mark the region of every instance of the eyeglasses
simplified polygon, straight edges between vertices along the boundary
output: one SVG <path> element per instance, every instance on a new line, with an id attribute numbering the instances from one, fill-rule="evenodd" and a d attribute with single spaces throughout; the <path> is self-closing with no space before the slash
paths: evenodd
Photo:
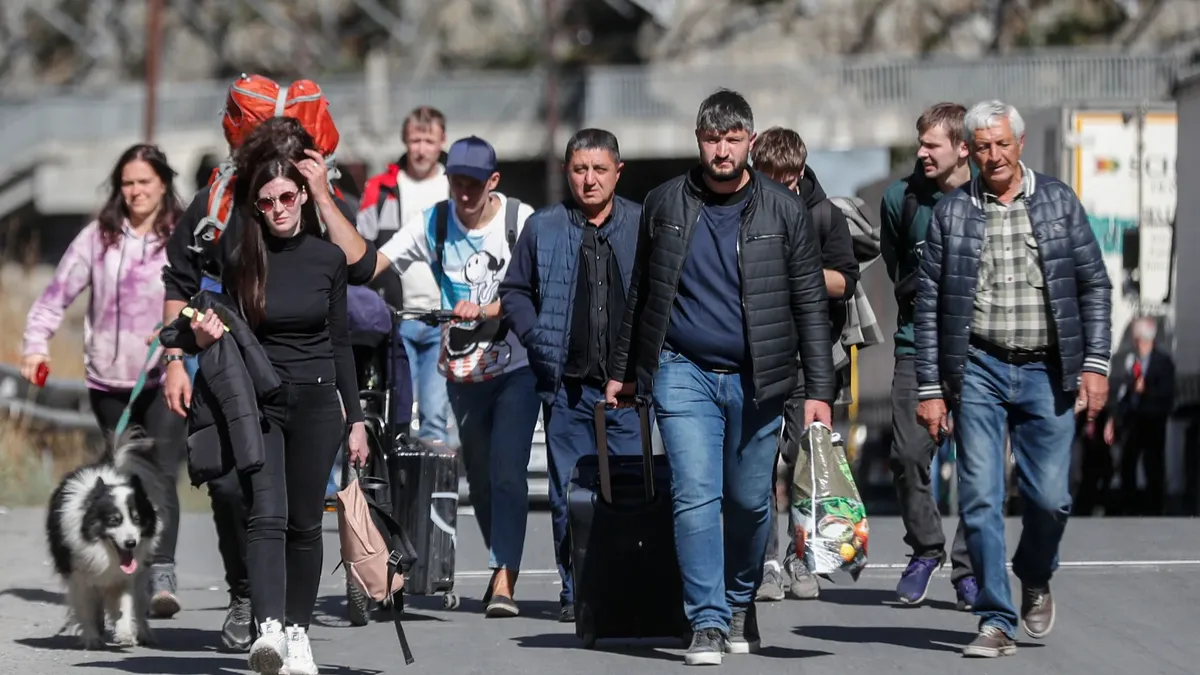
<path id="1" fill-rule="evenodd" d="M 256 200 L 255 205 L 259 212 L 265 214 L 270 213 L 274 208 L 276 201 L 285 208 L 290 209 L 295 205 L 300 192 L 294 191 L 289 191 L 283 193 L 276 197 L 261 197 Z"/>

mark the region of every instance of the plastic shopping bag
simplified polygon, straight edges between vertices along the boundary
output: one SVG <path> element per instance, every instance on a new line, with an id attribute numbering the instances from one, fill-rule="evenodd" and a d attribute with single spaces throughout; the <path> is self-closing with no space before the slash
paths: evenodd
<path id="1" fill-rule="evenodd" d="M 793 476 L 791 510 L 796 525 L 794 535 L 797 554 L 802 554 L 809 571 L 834 581 L 841 577 L 856 581 L 866 565 L 869 533 L 865 508 L 855 484 L 840 435 L 818 422 L 806 429 L 800 440 L 800 452 Z"/>

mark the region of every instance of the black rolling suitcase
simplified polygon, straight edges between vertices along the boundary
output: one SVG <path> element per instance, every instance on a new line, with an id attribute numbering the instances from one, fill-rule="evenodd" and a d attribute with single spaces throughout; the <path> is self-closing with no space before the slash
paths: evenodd
<path id="1" fill-rule="evenodd" d="M 638 396 L 636 403 L 641 422 L 642 457 L 610 456 L 607 449 L 604 401 L 599 401 L 595 408 L 597 455 L 583 457 L 573 471 L 567 491 L 569 528 L 571 543 L 577 634 L 589 650 L 601 638 L 645 638 L 666 637 L 689 640 L 691 631 L 683 612 L 682 582 L 675 551 L 669 467 L 666 456 L 653 456 L 648 399 Z"/>
<path id="2" fill-rule="evenodd" d="M 456 520 L 458 501 L 458 453 L 444 445 L 428 443 L 401 433 L 397 438 L 388 459 L 396 518 L 409 537 L 417 553 L 417 559 L 405 578 L 405 593 L 410 596 L 443 593 L 443 608 L 456 609 L 460 602 L 453 592 L 455 568 Z"/>

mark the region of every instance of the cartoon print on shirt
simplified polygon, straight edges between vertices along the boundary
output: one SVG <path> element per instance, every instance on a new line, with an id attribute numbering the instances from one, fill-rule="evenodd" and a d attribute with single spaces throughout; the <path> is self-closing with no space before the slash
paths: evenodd
<path id="1" fill-rule="evenodd" d="M 469 302 L 482 306 L 494 301 L 501 280 L 500 272 L 503 268 L 503 262 L 495 258 L 490 252 L 483 251 L 475 253 L 468 258 L 463 269 L 463 275 L 470 288 Z"/>
<path id="2" fill-rule="evenodd" d="M 511 347 L 507 342 L 507 325 L 499 320 L 493 319 L 482 323 L 472 322 L 450 326 L 447 332 L 446 349 L 449 360 L 469 358 L 478 350 L 482 350 L 475 356 L 484 375 L 502 372 L 511 357 Z M 494 302 L 498 295 L 498 288 L 502 278 L 503 262 L 487 251 L 477 251 L 468 258 L 463 267 L 463 277 L 468 285 L 468 301 L 481 307 Z"/>

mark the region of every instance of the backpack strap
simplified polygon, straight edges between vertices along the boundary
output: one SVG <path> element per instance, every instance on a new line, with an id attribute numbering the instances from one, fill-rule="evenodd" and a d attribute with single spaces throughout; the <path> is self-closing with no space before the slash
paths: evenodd
<path id="1" fill-rule="evenodd" d="M 902 204 L 900 225 L 906 230 L 910 229 L 918 211 L 920 206 L 917 196 L 912 192 L 910 187 L 906 186 Z"/>
<path id="2" fill-rule="evenodd" d="M 388 185 L 380 183 L 377 188 L 379 192 L 375 206 L 377 219 L 379 218 L 388 198 L 394 198 L 397 203 L 397 215 L 398 221 L 402 221 L 402 212 L 400 202 L 400 192 L 399 185 Z M 402 224 L 402 222 L 398 222 L 397 232 Z"/>
<path id="3" fill-rule="evenodd" d="M 833 211 L 836 207 L 828 197 L 819 203 L 812 211 L 818 231 L 819 239 L 822 245 L 828 238 L 833 226 L 833 221 L 834 215 Z"/>
<path id="4" fill-rule="evenodd" d="M 910 304 L 915 297 L 918 289 L 919 271 L 919 267 L 910 272 L 907 276 L 894 280 L 894 294 L 898 302 L 902 304 Z M 902 204 L 900 225 L 905 236 L 910 232 L 920 207 L 920 202 L 910 186 L 906 186 Z"/>
<path id="5" fill-rule="evenodd" d="M 521 204 L 520 200 L 509 196 L 506 201 L 505 223 L 506 227 L 506 239 L 510 253 L 514 250 L 517 239 L 519 208 Z"/>
<path id="6" fill-rule="evenodd" d="M 444 255 L 445 245 L 448 233 L 450 201 L 444 200 L 435 205 L 435 255 L 439 278 L 439 293 L 445 276 L 444 265 Z"/>

